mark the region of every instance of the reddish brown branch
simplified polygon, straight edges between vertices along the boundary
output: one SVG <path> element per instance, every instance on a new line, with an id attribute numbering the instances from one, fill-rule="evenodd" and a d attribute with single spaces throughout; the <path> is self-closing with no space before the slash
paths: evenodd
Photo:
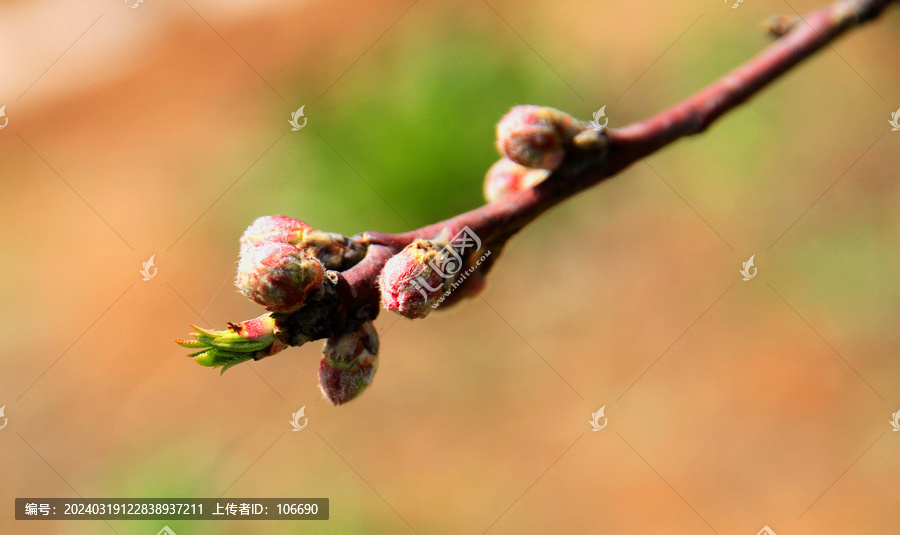
<path id="1" fill-rule="evenodd" d="M 488 243 L 502 244 L 510 236 L 548 209 L 571 196 L 619 172 L 679 138 L 703 132 L 719 117 L 747 100 L 767 85 L 852 27 L 877 17 L 893 0 L 841 0 L 806 15 L 781 37 L 756 56 L 685 100 L 650 118 L 619 128 L 609 128 L 604 131 L 609 143 L 605 153 L 572 153 L 548 179 L 532 188 L 503 200 L 486 205 L 452 218 L 414 231 L 396 235 L 369 233 L 372 243 L 386 248 L 395 253 L 416 238 L 433 238 L 441 234 L 453 235 L 466 225 Z M 344 274 L 356 286 L 368 287 L 374 291 L 374 276 L 386 260 L 383 254 L 369 256 L 361 263 Z M 359 287 L 356 295 L 366 295 L 366 289 Z M 365 272 L 367 276 L 359 276 L 356 272 Z"/>
<path id="2" fill-rule="evenodd" d="M 297 310 L 274 313 L 230 328 L 234 334 L 199 330 L 196 341 L 180 341 L 186 347 L 206 348 L 195 358 L 206 365 L 229 366 L 250 358 L 263 358 L 281 350 L 283 344 L 298 345 L 314 339 L 352 336 L 361 352 L 365 344 L 356 340 L 368 340 L 375 335 L 366 326 L 379 312 L 379 276 L 388 260 L 417 239 L 445 241 L 467 226 L 481 238 L 482 248 L 465 253 L 464 260 L 475 272 L 464 284 L 479 285 L 508 238 L 550 208 L 583 190 L 613 176 L 629 166 L 682 137 L 701 133 L 722 115 L 744 102 L 780 76 L 851 28 L 878 16 L 893 0 L 839 0 L 787 25 L 784 18 L 771 30 L 781 37 L 756 56 L 685 100 L 648 119 L 619 128 L 609 128 L 589 142 L 582 143 L 575 137 L 566 141 L 564 159 L 544 181 L 494 202 L 441 222 L 401 234 L 369 232 L 356 237 L 329 241 L 333 235 L 319 233 L 319 254 L 331 254 L 330 260 L 341 266 L 328 272 L 321 287 Z M 475 269 L 475 260 L 487 252 L 496 253 Z M 358 257 L 364 248 L 366 253 L 362 261 Z M 265 346 L 277 337 L 279 342 Z"/>
<path id="3" fill-rule="evenodd" d="M 840 0 L 831 5 L 807 14 L 779 39 L 752 59 L 728 73 L 686 100 L 655 116 L 611 132 L 611 139 L 620 146 L 635 150 L 638 157 L 642 157 L 681 137 L 702 132 L 717 118 L 748 99 L 768 84 L 851 28 L 876 17 L 890 4 L 892 0 Z"/>

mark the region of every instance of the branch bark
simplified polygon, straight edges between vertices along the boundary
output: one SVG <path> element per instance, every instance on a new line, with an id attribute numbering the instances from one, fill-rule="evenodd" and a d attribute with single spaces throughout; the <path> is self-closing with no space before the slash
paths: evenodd
<path id="1" fill-rule="evenodd" d="M 353 333 L 361 340 L 374 335 L 365 330 L 368 323 L 376 318 L 380 309 L 379 276 L 388 260 L 417 239 L 445 241 L 467 227 L 481 238 L 481 249 L 464 254 L 463 261 L 475 271 L 446 303 L 456 300 L 466 293 L 466 287 L 479 285 L 509 238 L 544 212 L 568 198 L 610 177 L 680 138 L 703 132 L 719 117 L 741 104 L 779 77 L 851 28 L 875 18 L 891 3 L 899 0 L 838 0 L 830 5 L 793 20 L 782 18 L 772 31 L 781 37 L 756 56 L 683 101 L 648 119 L 619 128 L 603 129 L 600 143 L 569 147 L 561 163 L 544 181 L 499 200 L 441 222 L 400 234 L 368 232 L 340 242 L 366 254 L 360 261 L 354 253 L 352 262 L 336 271 L 328 271 L 321 286 L 298 309 L 287 312 L 272 312 L 240 324 L 229 324 L 230 331 L 208 331 L 196 328 L 195 340 L 178 342 L 186 347 L 202 349 L 193 355 L 200 364 L 227 368 L 244 360 L 265 358 L 291 345 L 300 345 L 311 340 L 326 338 L 330 340 Z M 491 257 L 476 268 L 475 260 L 486 253 Z M 364 346 L 354 338 L 360 352 Z"/>
<path id="2" fill-rule="evenodd" d="M 372 246 L 388 248 L 394 254 L 417 238 L 432 239 L 441 235 L 453 236 L 466 225 L 485 240 L 486 245 L 502 245 L 509 237 L 550 208 L 581 191 L 617 174 L 634 163 L 681 138 L 703 132 L 719 117 L 746 101 L 770 83 L 850 29 L 878 17 L 893 0 L 838 0 L 832 4 L 803 16 L 773 43 L 756 56 L 683 101 L 652 117 L 620 128 L 604 129 L 608 142 L 605 152 L 570 153 L 560 166 L 544 181 L 509 198 L 491 203 L 444 221 L 402 234 L 365 233 Z M 359 296 L 365 294 L 364 286 L 374 286 L 373 269 L 377 272 L 386 260 L 382 254 L 368 256 L 360 264 L 343 273 Z M 370 276 L 356 276 L 364 272 Z"/>

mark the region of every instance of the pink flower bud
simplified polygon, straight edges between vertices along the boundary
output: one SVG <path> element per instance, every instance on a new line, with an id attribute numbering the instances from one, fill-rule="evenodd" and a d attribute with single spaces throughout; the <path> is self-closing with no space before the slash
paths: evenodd
<path id="1" fill-rule="evenodd" d="M 260 217 L 249 226 L 241 238 L 241 256 L 251 247 L 269 243 L 284 243 L 293 245 L 315 257 L 329 270 L 345 270 L 359 261 L 365 256 L 365 245 L 358 240 L 333 233 L 329 233 L 314 229 L 305 222 L 285 216 L 277 215 Z"/>
<path id="2" fill-rule="evenodd" d="M 553 170 L 561 163 L 565 155 L 565 147 L 584 128 L 581 123 L 562 111 L 553 108 L 529 105 L 515 107 L 502 118 L 497 126 L 497 144 L 499 152 L 515 162 L 526 167 Z"/>
<path id="3" fill-rule="evenodd" d="M 240 240 L 242 256 L 247 248 L 268 243 L 290 243 L 295 244 L 304 238 L 306 233 L 313 229 L 303 221 L 280 215 L 259 217 L 247 228 Z"/>
<path id="4" fill-rule="evenodd" d="M 501 158 L 487 172 L 484 183 L 484 197 L 489 202 L 494 202 L 503 198 L 510 194 L 519 192 L 535 185 L 548 176 L 548 171 L 541 169 L 532 169 L 524 167 L 507 158 Z"/>
<path id="5" fill-rule="evenodd" d="M 396 312 L 410 319 L 423 318 L 432 310 L 431 305 L 443 295 L 446 279 L 434 268 L 444 262 L 444 254 L 433 242 L 419 239 L 408 245 L 400 252 L 387 261 L 379 277 L 382 305 L 389 310 Z"/>
<path id="6" fill-rule="evenodd" d="M 320 389 L 328 400 L 335 405 L 340 405 L 355 398 L 372 383 L 378 364 L 378 336 L 371 322 L 366 322 L 355 331 L 331 338 L 326 341 L 318 375 Z"/>
<path id="7" fill-rule="evenodd" d="M 239 263 L 235 285 L 247 297 L 253 301 L 274 311 L 290 311 L 300 307 L 310 293 L 320 287 L 323 281 L 325 270 L 321 262 L 292 245 L 281 243 L 267 243 L 246 248 Z"/>

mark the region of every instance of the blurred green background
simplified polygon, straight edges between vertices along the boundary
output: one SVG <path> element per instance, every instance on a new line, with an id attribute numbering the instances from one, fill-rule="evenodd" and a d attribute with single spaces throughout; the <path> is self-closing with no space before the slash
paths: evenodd
<path id="1" fill-rule="evenodd" d="M 381 366 L 372 388 L 348 406 L 330 407 L 315 388 L 320 341 L 219 375 L 192 363 L 172 341 L 187 334 L 189 322 L 216 328 L 262 313 L 231 287 L 240 234 L 258 215 L 287 214 L 333 232 L 406 231 L 479 206 L 483 173 L 496 159 L 493 125 L 513 104 L 552 105 L 586 119 L 604 104 L 612 128 L 645 118 L 689 95 L 767 45 L 759 21 L 792 9 L 784 2 L 746 1 L 736 9 L 718 2 L 433 2 L 144 1 L 138 8 L 90 0 L 81 3 L 0 1 L 0 53 L 6 66 L 0 92 L 10 124 L 0 132 L 0 225 L 0 399 L 9 423 L 0 433 L 0 532 L 20 534 L 156 534 L 165 524 L 183 534 L 406 533 L 756 533 L 767 524 L 778 534 L 891 533 L 900 520 L 900 442 L 887 420 L 899 409 L 900 223 L 900 137 L 886 122 L 900 103 L 900 10 L 844 38 L 694 139 L 681 141 L 541 217 L 511 242 L 495 266 L 483 295 L 416 323 L 381 314 Z M 313 522 L 14 522 L 14 497 L 77 497 L 329 497 L 332 519 Z M 590 416 L 603 405 L 609 421 L 604 431 L 591 433 Z M 309 426 L 294 434 L 287 420 L 305 405 Z M 754 280 L 742 282 L 739 268 L 753 254 L 759 270 Z M 287 119 L 303 104 L 308 125 L 292 133 Z M 153 254 L 159 275 L 143 282 L 138 269 Z M 823 3 L 798 0 L 792 7 L 805 12 Z"/>

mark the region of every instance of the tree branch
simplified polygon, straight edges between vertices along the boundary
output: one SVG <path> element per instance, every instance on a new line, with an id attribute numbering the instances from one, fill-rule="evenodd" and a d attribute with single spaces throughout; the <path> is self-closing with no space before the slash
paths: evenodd
<path id="1" fill-rule="evenodd" d="M 247 360 L 267 357 L 290 345 L 300 345 L 310 340 L 328 338 L 320 375 L 320 388 L 336 405 L 353 398 L 368 385 L 377 366 L 377 336 L 369 324 L 379 314 L 379 303 L 408 317 L 424 317 L 431 307 L 450 304 L 479 290 L 488 271 L 509 238 L 549 208 L 619 172 L 682 137 L 701 133 L 720 117 L 851 28 L 877 17 L 893 0 L 840 0 L 800 18 L 782 18 L 770 30 L 781 37 L 759 54 L 685 100 L 648 119 L 619 128 L 593 129 L 555 109 L 530 107 L 512 110 L 498 128 L 499 146 L 507 156 L 522 165 L 553 170 L 538 183 L 508 187 L 507 194 L 479 208 L 416 230 L 398 234 L 371 232 L 348 238 L 322 233 L 297 220 L 257 220 L 242 239 L 242 259 L 237 282 L 245 294 L 271 310 L 268 314 L 241 324 L 230 324 L 228 331 L 197 330 L 192 341 L 179 341 L 180 345 L 201 350 L 191 355 L 202 365 L 228 367 Z M 309 261 L 292 265 L 265 247 L 272 241 L 307 252 L 319 271 L 307 273 Z M 459 252 L 460 267 L 446 282 L 434 276 L 434 259 L 447 262 Z M 533 171 L 504 159 L 503 180 L 536 179 Z M 480 247 L 468 251 L 447 245 L 466 228 L 481 240 Z M 417 275 L 429 289 L 423 274 L 442 286 L 440 292 L 431 294 L 408 284 Z M 319 287 L 296 302 L 284 303 L 284 295 L 296 290 L 300 280 L 304 289 Z M 246 247 L 260 249 L 246 267 Z M 491 169 L 486 180 L 496 179 L 502 172 Z"/>

